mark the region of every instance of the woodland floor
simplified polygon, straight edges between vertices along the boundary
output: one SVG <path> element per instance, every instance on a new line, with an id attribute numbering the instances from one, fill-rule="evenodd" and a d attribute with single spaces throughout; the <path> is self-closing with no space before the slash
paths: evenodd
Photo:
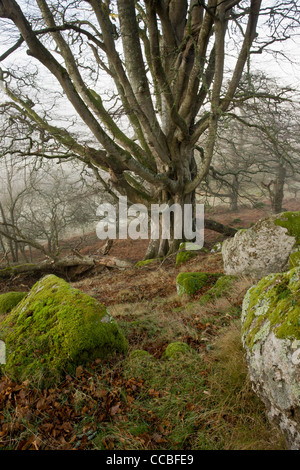
<path id="1" fill-rule="evenodd" d="M 0 449 L 8 450 L 43 449 L 57 450 L 61 449 L 158 450 L 285 449 L 284 441 L 268 422 L 263 406 L 254 394 L 249 381 L 240 335 L 239 321 L 243 296 L 253 282 L 250 278 L 240 278 L 232 290 L 213 303 L 201 306 L 198 300 L 210 285 L 190 298 L 178 299 L 175 280 L 180 271 L 223 273 L 221 254 L 199 253 L 196 257 L 176 268 L 174 256 L 142 268 L 108 269 L 71 282 L 73 286 L 82 290 L 105 304 L 124 332 L 129 342 L 129 353 L 137 349 L 145 350 L 153 356 L 150 362 L 130 360 L 130 354 L 125 357 L 116 357 L 78 367 L 75 376 L 66 376 L 64 381 L 53 388 L 45 390 L 29 382 L 15 383 L 0 375 Z M 227 225 L 246 228 L 269 213 L 265 209 L 245 209 L 233 213 L 222 209 L 208 216 Z M 146 246 L 143 241 L 115 241 L 110 255 L 136 262 L 143 258 Z M 38 278 L 19 276 L 0 283 L 0 293 L 15 290 L 28 291 Z M 185 342 L 192 348 L 188 354 L 175 360 L 166 360 L 163 355 L 167 345 L 175 341 Z M 94 255 L 103 244 L 92 234 L 88 234 L 79 253 Z M 205 231 L 205 246 L 209 248 L 224 238 L 215 232 Z M 288 210 L 299 209 L 294 200 L 285 205 Z M 69 240 L 70 245 L 79 241 Z"/>

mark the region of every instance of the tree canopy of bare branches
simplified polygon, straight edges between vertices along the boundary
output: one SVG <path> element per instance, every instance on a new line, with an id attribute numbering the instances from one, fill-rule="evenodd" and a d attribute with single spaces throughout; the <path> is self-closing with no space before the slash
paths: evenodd
<path id="1" fill-rule="evenodd" d="M 61 157 L 75 156 L 94 168 L 95 173 L 105 171 L 110 176 L 110 184 L 133 203 L 194 203 L 196 189 L 208 173 L 213 154 L 218 121 L 231 110 L 234 100 L 248 100 L 252 93 L 246 92 L 237 96 L 238 87 L 245 67 L 249 67 L 252 54 L 263 54 L 276 42 L 286 40 L 298 32 L 300 8 L 296 1 L 228 0 L 67 0 L 60 1 L 48 0 L 26 1 L 0 0 L 0 19 L 10 37 L 5 39 L 7 48 L 0 57 L 2 64 L 0 79 L 7 98 L 1 106 L 15 120 L 43 135 L 43 149 L 32 145 L 26 153 L 51 157 L 55 152 L 55 141 L 63 146 L 65 154 Z M 53 121 L 53 114 L 66 101 L 86 131 L 82 136 L 74 132 L 73 126 Z M 148 258 L 173 250 L 177 242 L 156 242 L 149 247 Z M 31 78 L 13 66 L 13 55 L 31 60 Z M 45 93 L 45 80 L 55 80 L 62 95 L 51 100 L 51 90 Z M 38 77 L 41 67 L 44 72 L 44 92 L 33 85 L 33 76 Z M 200 137 L 204 143 L 200 150 L 200 163 L 196 165 L 195 154 Z M 223 80 L 229 67 L 233 72 Z"/>

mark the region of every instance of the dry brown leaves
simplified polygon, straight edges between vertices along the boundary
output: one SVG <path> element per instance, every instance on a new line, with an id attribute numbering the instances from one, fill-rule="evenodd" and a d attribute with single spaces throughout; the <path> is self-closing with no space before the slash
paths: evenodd
<path id="1" fill-rule="evenodd" d="M 31 388 L 28 381 L 18 384 L 3 376 L 0 382 L 0 449 L 33 450 L 51 450 L 56 449 L 67 450 L 88 448 L 99 424 L 105 421 L 119 419 L 128 412 L 128 408 L 134 403 L 136 394 L 142 389 L 143 383 L 133 378 L 125 381 L 119 374 L 111 375 L 105 388 L 96 372 L 90 372 L 80 367 L 76 369 L 76 377 L 67 376 L 64 382 L 54 388 L 40 390 Z M 80 425 L 84 420 L 89 422 L 79 433 Z M 120 394 L 121 387 L 124 393 Z"/>

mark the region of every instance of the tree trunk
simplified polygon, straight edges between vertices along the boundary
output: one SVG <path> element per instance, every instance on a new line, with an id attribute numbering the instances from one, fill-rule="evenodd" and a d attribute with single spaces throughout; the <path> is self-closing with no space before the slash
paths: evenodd
<path id="1" fill-rule="evenodd" d="M 222 234 L 229 237 L 233 237 L 237 232 L 237 230 L 231 227 L 225 225 L 219 222 L 209 219 L 205 219 L 204 224 L 205 229 L 212 230 Z"/>
<path id="2" fill-rule="evenodd" d="M 230 203 L 230 210 L 235 212 L 238 211 L 238 199 L 237 194 L 233 193 L 231 196 Z"/>
<path id="3" fill-rule="evenodd" d="M 132 263 L 129 261 L 123 260 L 110 256 L 104 256 L 100 258 L 90 258 L 86 256 L 75 257 L 66 257 L 55 261 L 51 260 L 47 260 L 37 264 L 29 263 L 20 265 L 10 266 L 0 270 L 0 279 L 4 279 L 21 274 L 42 274 L 54 273 L 59 275 L 64 274 L 68 275 L 70 277 L 76 277 L 76 275 L 81 274 L 95 268 L 103 267 L 122 269 L 132 267 Z"/>
<path id="4" fill-rule="evenodd" d="M 149 244 L 144 259 L 150 259 L 167 256 L 178 251 L 180 243 L 187 241 L 193 242 L 196 240 L 186 238 L 184 234 L 184 224 L 182 221 L 182 227 L 183 229 L 181 238 L 174 238 L 175 230 L 174 219 L 172 212 L 171 214 L 170 220 L 171 236 L 168 240 L 158 239 L 150 239 Z M 195 191 L 183 197 L 179 196 L 175 197 L 172 203 L 176 202 L 182 206 L 182 217 L 184 213 L 184 204 L 192 204 L 192 220 L 190 223 L 192 230 L 195 231 L 196 227 L 196 206 Z M 229 237 L 233 237 L 238 230 L 213 220 L 204 218 L 204 228 L 215 231 Z M 162 228 L 160 224 L 160 234 Z M 169 202 L 169 206 L 173 205 Z"/>
<path id="5" fill-rule="evenodd" d="M 276 179 L 274 183 L 274 189 L 272 201 L 272 212 L 274 213 L 278 213 L 282 212 L 283 201 L 284 195 L 284 188 L 286 172 L 286 168 L 281 164 L 279 164 Z"/>
<path id="6" fill-rule="evenodd" d="M 230 200 L 230 207 L 231 211 L 237 211 L 238 209 L 238 195 L 239 183 L 237 175 L 234 175 L 232 183 L 232 190 Z"/>
<path id="7" fill-rule="evenodd" d="M 149 244 L 144 259 L 149 259 L 166 256 L 175 253 L 178 249 L 181 242 L 188 241 L 195 241 L 193 240 L 186 240 L 184 232 L 184 218 L 185 204 L 190 204 L 192 207 L 192 213 L 191 228 L 195 231 L 195 217 L 196 213 L 195 196 L 195 191 L 185 196 L 177 195 L 173 198 L 167 199 L 167 195 L 165 195 L 161 198 L 160 205 L 166 203 L 170 209 L 174 203 L 181 207 L 181 217 L 182 229 L 181 233 L 178 226 L 179 220 L 175 221 L 175 216 L 173 211 L 170 211 L 170 215 L 169 219 L 170 223 L 170 236 L 167 238 L 162 238 L 163 220 L 162 215 L 159 216 L 159 227 L 160 239 L 150 239 Z M 149 220 L 151 220 L 151 214 L 149 214 Z M 177 236 L 180 231 L 181 236 Z M 162 201 L 165 199 L 166 202 Z"/>

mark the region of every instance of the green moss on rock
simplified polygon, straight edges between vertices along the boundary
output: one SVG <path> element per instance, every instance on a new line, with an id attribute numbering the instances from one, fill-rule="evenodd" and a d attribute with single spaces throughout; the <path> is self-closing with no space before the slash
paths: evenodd
<path id="1" fill-rule="evenodd" d="M 216 274 L 200 272 L 189 272 L 185 273 L 181 273 L 177 276 L 176 280 L 177 292 L 180 297 L 185 294 L 189 295 L 193 295 L 195 293 L 199 290 L 209 282 L 211 282 L 212 279 L 216 281 L 220 275 Z"/>
<path id="2" fill-rule="evenodd" d="M 1 294 L 0 297 L 0 315 L 4 315 L 10 312 L 27 294 L 28 293 L 22 292 L 8 292 L 10 293 Z"/>
<path id="3" fill-rule="evenodd" d="M 232 275 L 225 275 L 218 278 L 214 286 L 210 289 L 200 298 L 199 302 L 202 306 L 203 305 L 207 304 L 208 302 L 212 302 L 218 298 L 222 297 L 226 297 L 227 293 L 228 295 L 232 289 L 234 283 L 237 279 L 237 277 Z"/>
<path id="4" fill-rule="evenodd" d="M 209 250 L 204 247 L 202 247 L 196 243 L 192 242 L 183 242 L 185 243 L 181 243 L 179 247 L 179 251 L 176 258 L 176 267 L 185 262 L 195 257 L 200 252 L 209 252 Z"/>
<path id="5" fill-rule="evenodd" d="M 291 254 L 289 258 L 289 265 L 290 269 L 292 269 L 298 266 L 300 266 L 300 248 L 299 250 L 292 253 Z"/>
<path id="6" fill-rule="evenodd" d="M 149 259 L 140 261 L 135 264 L 134 267 L 143 267 L 148 265 L 151 264 L 160 262 L 161 258 L 156 258 L 152 259 Z"/>
<path id="7" fill-rule="evenodd" d="M 300 211 L 296 212 L 285 212 L 283 213 L 274 221 L 275 225 L 278 225 L 287 229 L 287 232 L 289 236 L 291 236 L 295 237 L 296 241 L 295 245 L 300 245 Z"/>
<path id="8" fill-rule="evenodd" d="M 152 355 L 146 351 L 144 350 L 137 349 L 137 350 L 132 351 L 128 358 L 131 360 L 150 360 L 154 359 Z"/>
<path id="9" fill-rule="evenodd" d="M 182 251 L 178 253 L 176 257 L 176 267 L 185 262 L 197 256 L 197 252 L 195 251 Z"/>
<path id="10" fill-rule="evenodd" d="M 168 345 L 163 355 L 164 358 L 169 359 L 176 359 L 180 356 L 185 354 L 191 351 L 191 349 L 189 345 L 183 342 L 173 342 Z"/>
<path id="11" fill-rule="evenodd" d="M 65 281 L 53 275 L 48 275 L 35 284 L 27 297 L 22 300 L 18 305 L 0 324 L 0 339 L 6 343 L 7 361 L 3 371 L 13 378 L 24 380 L 28 379 L 33 381 L 40 380 L 44 383 L 51 383 L 61 378 L 65 372 L 73 373 L 78 365 L 91 361 L 97 358 L 104 358 L 114 352 L 125 352 L 127 348 L 127 342 L 119 328 L 104 306 L 93 298 L 78 290 L 73 288 Z"/>
<path id="12" fill-rule="evenodd" d="M 293 340 L 300 340 L 300 266 L 287 272 L 275 274 L 271 274 L 262 279 L 259 283 L 248 290 L 243 302 L 242 329 L 243 340 L 250 350 L 254 346 L 256 342 L 269 334 L 272 329 L 276 337 Z"/>
<path id="13" fill-rule="evenodd" d="M 300 212 L 294 212 L 288 211 L 280 215 L 278 219 L 275 220 L 275 224 L 287 229 L 287 234 L 295 238 L 295 244 L 294 251 L 290 254 L 289 261 L 289 268 L 291 269 L 297 266 L 300 266 Z"/>

